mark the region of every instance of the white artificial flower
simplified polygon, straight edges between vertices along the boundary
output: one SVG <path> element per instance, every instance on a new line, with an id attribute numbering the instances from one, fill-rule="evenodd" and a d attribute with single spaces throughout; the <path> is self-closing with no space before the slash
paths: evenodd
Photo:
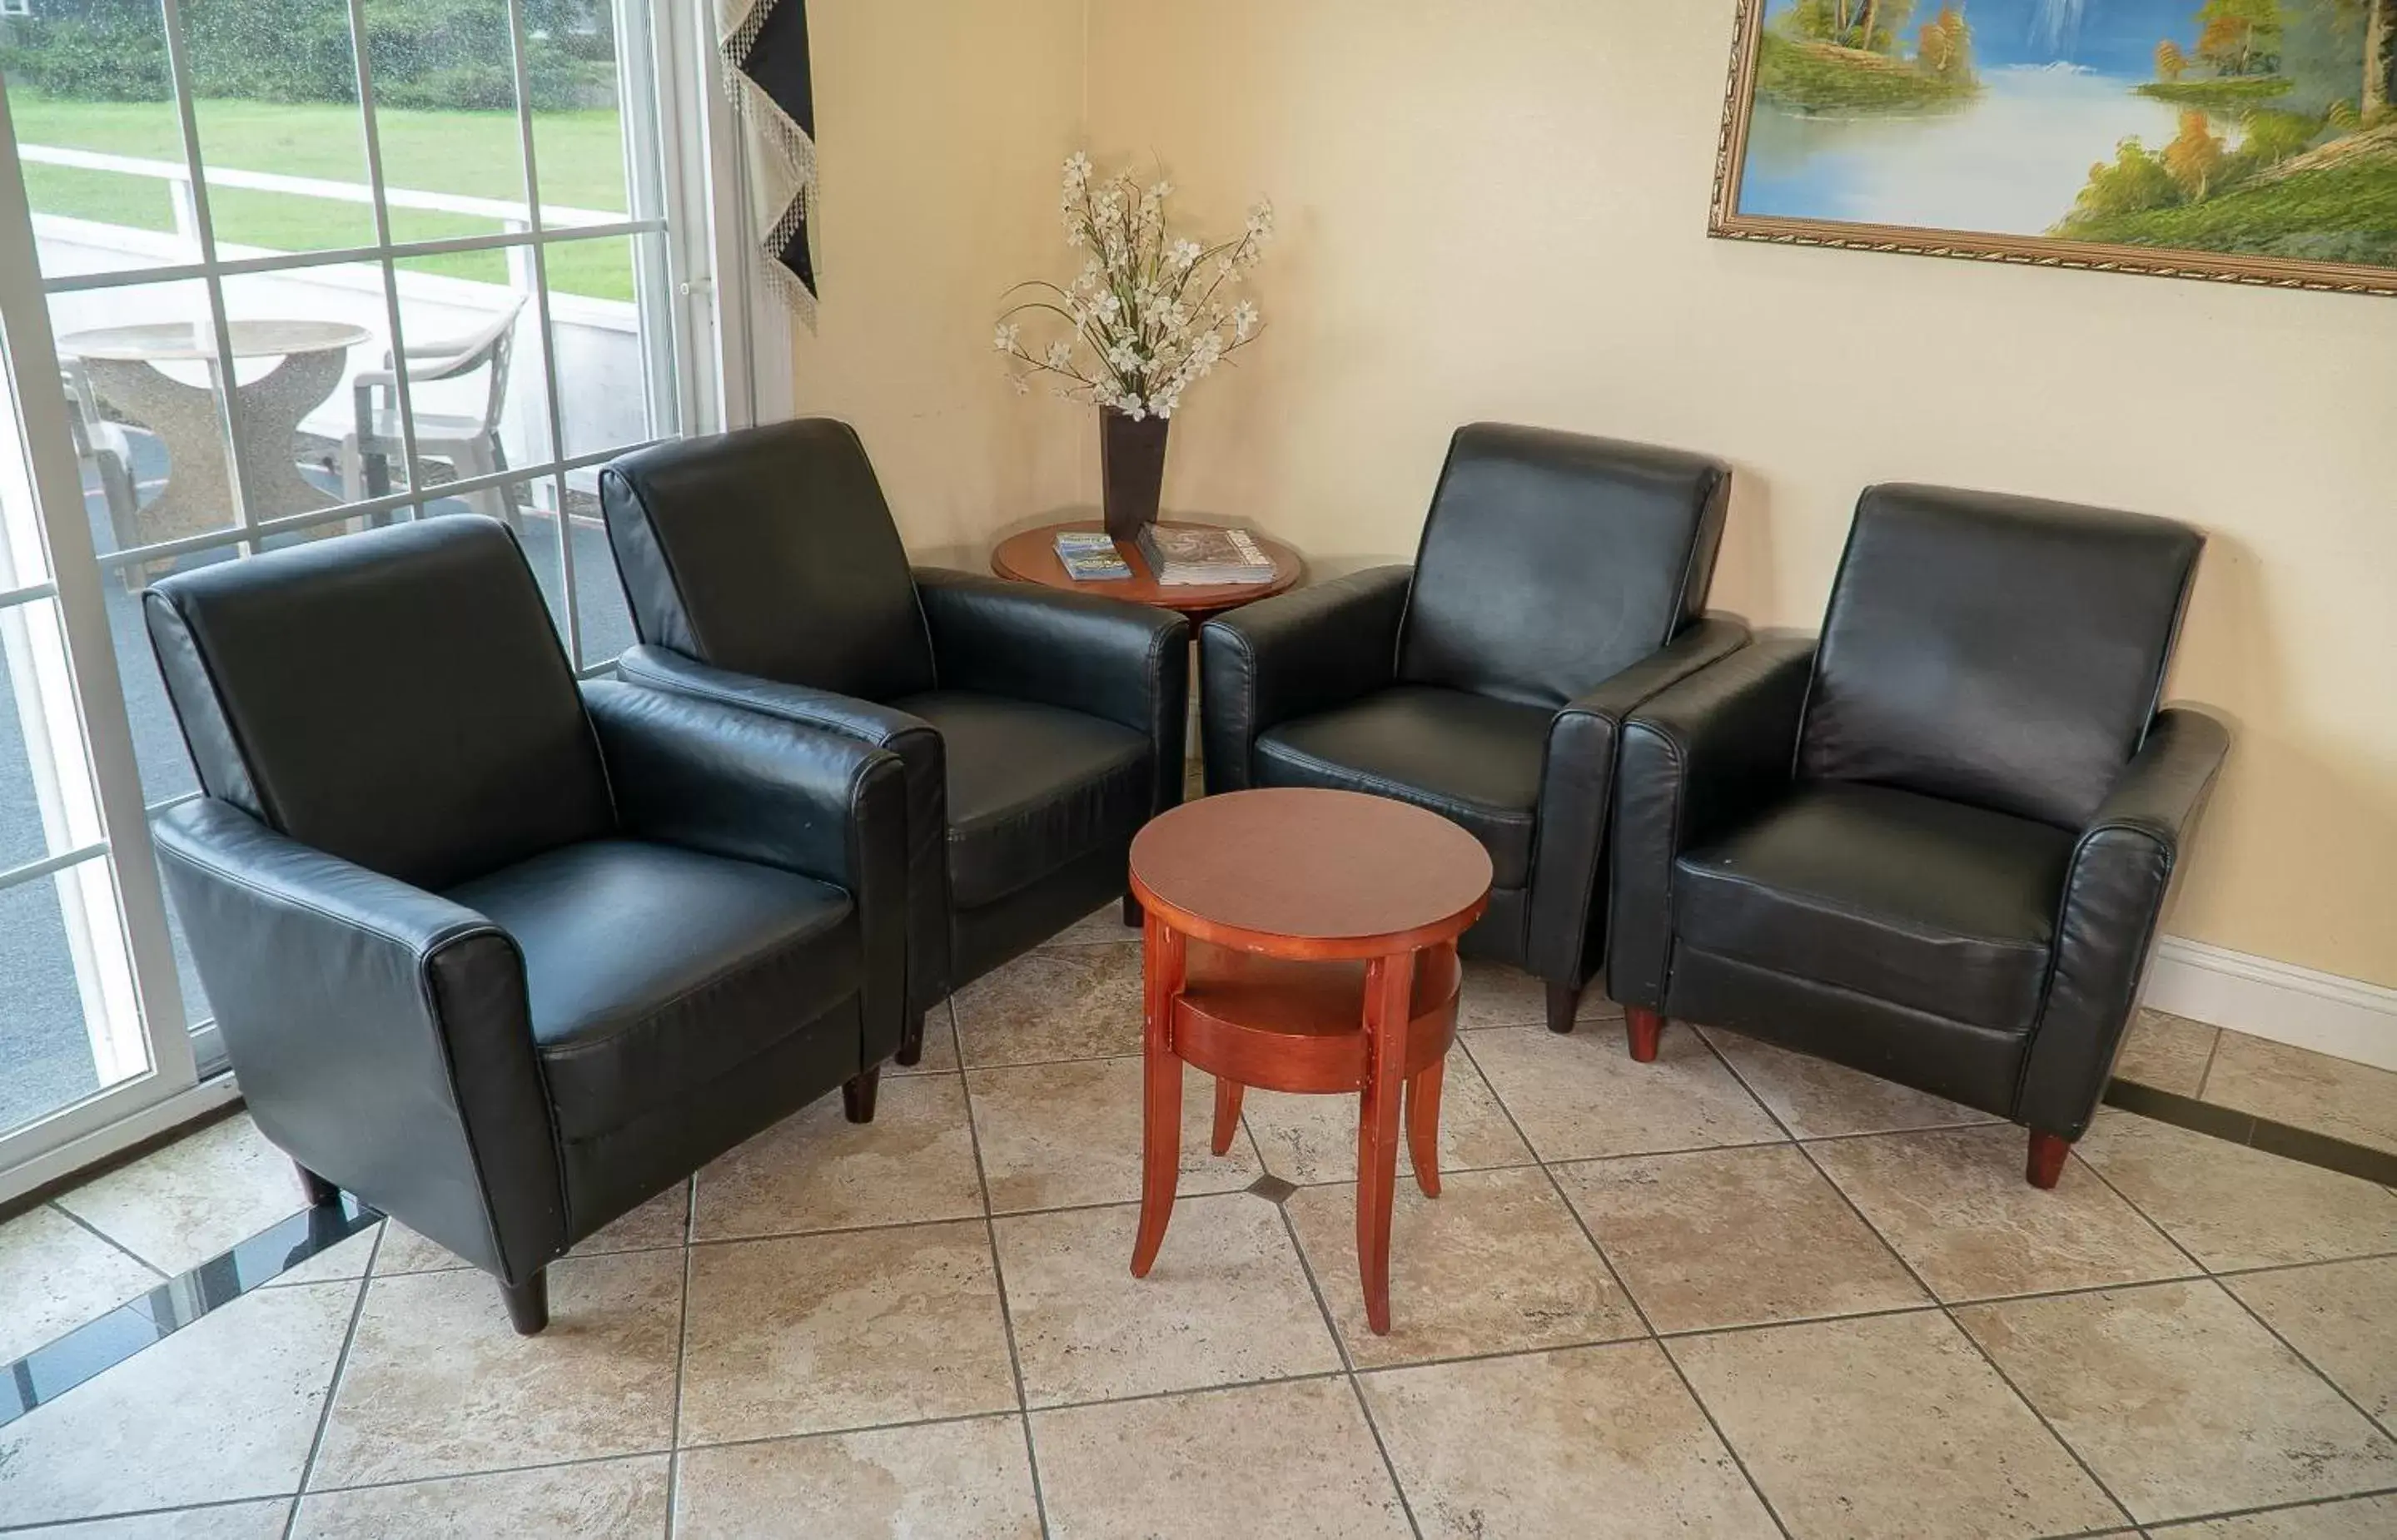
<path id="1" fill-rule="evenodd" d="M 1010 376 L 1010 382 L 1015 394 L 1019 395 L 1029 395 L 1031 388 L 1029 377 L 1020 374 L 1015 374 Z"/>
<path id="2" fill-rule="evenodd" d="M 1253 335 L 1261 321 L 1260 310 L 1253 301 L 1244 300 L 1234 310 L 1231 317 L 1235 329 L 1237 340 L 1244 341 Z"/>
<path id="3" fill-rule="evenodd" d="M 994 346 L 997 351 L 1011 353 L 1016 350 L 1021 332 L 1020 325 L 1003 323 L 997 327 L 994 337 Z"/>
<path id="4" fill-rule="evenodd" d="M 1046 353 L 1046 363 L 1049 368 L 1062 372 L 1071 366 L 1073 347 L 1069 341 L 1059 341 L 1051 343 Z"/>
<path id="5" fill-rule="evenodd" d="M 1077 151 L 1065 162 L 1065 176 L 1069 184 L 1086 183 L 1092 170 L 1092 165 L 1086 152 Z"/>

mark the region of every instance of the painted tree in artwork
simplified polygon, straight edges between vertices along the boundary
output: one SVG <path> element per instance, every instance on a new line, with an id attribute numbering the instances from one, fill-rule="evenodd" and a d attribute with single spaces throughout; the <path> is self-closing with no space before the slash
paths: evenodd
<path id="1" fill-rule="evenodd" d="M 2163 166 L 2190 201 L 2202 200 L 2222 166 L 2225 154 L 2223 142 L 2211 132 L 2206 114 L 2201 111 L 2186 111 L 2181 114 L 2179 133 L 2162 154 Z"/>
<path id="2" fill-rule="evenodd" d="M 2167 82 L 2176 82 L 2181 79 L 2189 65 L 2188 56 L 2175 41 L 2167 39 L 2159 43 L 2155 50 L 2154 60 L 2157 79 Z"/>
<path id="3" fill-rule="evenodd" d="M 1957 5 L 1944 5 L 1936 15 L 1923 24 L 1918 37 L 1918 60 L 1923 68 L 1941 78 L 1954 78 L 1969 74 L 1971 62 L 1971 31 Z"/>
<path id="4" fill-rule="evenodd" d="M 2198 12 L 2200 33 L 2197 46 L 2197 56 L 2221 75 L 2243 76 L 2277 67 L 2283 38 L 2283 25 L 2278 0 L 2207 0 Z"/>

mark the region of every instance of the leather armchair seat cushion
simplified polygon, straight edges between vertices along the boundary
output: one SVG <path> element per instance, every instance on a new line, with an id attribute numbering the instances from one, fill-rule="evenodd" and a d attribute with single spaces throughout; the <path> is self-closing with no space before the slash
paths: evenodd
<path id="1" fill-rule="evenodd" d="M 1805 783 L 1734 835 L 1686 853 L 1676 863 L 1674 917 L 1682 942 L 1733 959 L 1991 1030 L 2028 1033 L 2040 1010 L 2073 834 L 2046 824 L 1887 787 L 1847 783 Z"/>
<path id="2" fill-rule="evenodd" d="M 1283 724 L 1262 734 L 1255 743 L 1255 778 L 1260 785 L 1324 787 L 1357 791 L 1406 801 L 1446 816 L 1478 837 L 1492 857 L 1496 889 L 1520 889 L 1529 881 L 1547 737 L 1556 715 L 1555 710 L 1436 687 L 1401 685 L 1372 694 L 1352 704 Z"/>
<path id="3" fill-rule="evenodd" d="M 610 838 L 563 848 L 457 887 L 447 896 L 487 916 L 513 937 L 523 954 L 533 1036 L 562 1136 L 577 1140 L 606 1132 L 676 1100 L 770 1048 L 858 990 L 861 938 L 850 900 L 840 889 L 783 870 L 652 843 Z"/>
<path id="4" fill-rule="evenodd" d="M 1153 751 L 1148 735 L 1096 716 L 1014 698 L 957 690 L 939 690 L 893 699 L 889 706 L 929 722 L 943 738 L 946 769 L 948 865 L 953 903 L 963 910 L 998 901 L 1101 849 L 1127 842 L 1151 811 Z"/>

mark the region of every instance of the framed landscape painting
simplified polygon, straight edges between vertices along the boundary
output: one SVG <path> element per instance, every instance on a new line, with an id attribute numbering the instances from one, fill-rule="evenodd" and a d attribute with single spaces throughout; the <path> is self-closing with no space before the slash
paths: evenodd
<path id="1" fill-rule="evenodd" d="M 1710 230 L 1720 236 L 2179 275 L 2378 294 L 2397 294 L 2397 0 L 1742 0 Z"/>

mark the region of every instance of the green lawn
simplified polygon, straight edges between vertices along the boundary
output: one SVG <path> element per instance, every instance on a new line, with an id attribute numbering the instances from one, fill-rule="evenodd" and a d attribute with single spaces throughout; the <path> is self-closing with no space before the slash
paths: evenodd
<path id="1" fill-rule="evenodd" d="M 350 105 L 202 99 L 195 105 L 204 166 L 365 183 L 364 139 L 358 110 Z M 524 193 L 518 125 L 514 114 L 381 109 L 376 119 L 388 186 L 518 201 Z M 9 103 L 22 142 L 181 162 L 183 153 L 171 103 L 63 100 L 24 94 Z M 621 213 L 625 208 L 621 130 L 615 111 L 542 112 L 533 117 L 536 163 L 543 203 Z M 288 251 L 371 245 L 374 235 L 368 206 L 229 188 L 209 194 L 215 228 L 221 240 Z M 165 182 L 143 177 L 31 164 L 24 167 L 33 208 L 38 211 L 165 232 L 174 228 Z M 614 237 L 547 248 L 546 261 L 555 291 L 628 301 L 633 293 L 629 242 Z M 395 241 L 415 241 L 498 233 L 497 221 L 395 208 L 391 220 Z M 495 250 L 407 259 L 408 269 L 505 283 L 506 256 Z"/>

